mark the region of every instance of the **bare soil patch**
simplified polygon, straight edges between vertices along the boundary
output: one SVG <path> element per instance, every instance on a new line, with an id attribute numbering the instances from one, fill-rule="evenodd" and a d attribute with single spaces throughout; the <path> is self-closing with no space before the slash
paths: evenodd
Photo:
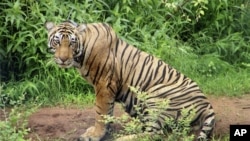
<path id="1" fill-rule="evenodd" d="M 94 124 L 94 117 L 95 111 L 93 107 L 89 108 L 80 109 L 74 108 L 69 108 L 52 107 L 48 108 L 42 108 L 40 109 L 29 117 L 29 123 L 28 125 L 31 131 L 28 137 L 34 141 L 40 140 L 44 141 L 61 140 L 68 140 L 66 141 L 74 140 L 80 135 L 85 132 L 86 129 Z M 217 116 L 217 120 L 215 132 L 215 136 L 222 136 L 229 133 L 229 124 L 250 124 L 250 95 L 245 95 L 240 98 L 230 97 L 223 97 L 209 96 L 209 100 L 210 100 L 215 110 Z M 124 113 L 122 108 L 116 105 L 114 115 L 119 116 Z M 112 125 L 113 131 L 118 130 L 119 127 Z"/>

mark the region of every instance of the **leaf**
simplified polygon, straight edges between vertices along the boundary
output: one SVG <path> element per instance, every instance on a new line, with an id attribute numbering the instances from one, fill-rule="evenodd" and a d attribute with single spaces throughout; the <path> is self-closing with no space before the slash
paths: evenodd
<path id="1" fill-rule="evenodd" d="M 201 15 L 204 15 L 204 11 L 202 9 L 200 12 Z"/>

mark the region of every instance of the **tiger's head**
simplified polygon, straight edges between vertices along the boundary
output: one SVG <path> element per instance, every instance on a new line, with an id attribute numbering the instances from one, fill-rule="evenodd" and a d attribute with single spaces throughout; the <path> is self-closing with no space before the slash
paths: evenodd
<path id="1" fill-rule="evenodd" d="M 78 25 L 75 23 L 71 21 L 67 21 L 61 23 L 57 25 L 52 22 L 47 22 L 46 21 L 45 26 L 48 31 L 48 48 L 50 52 L 54 53 L 54 59 L 55 61 L 60 67 L 64 68 L 68 68 L 73 66 L 76 67 L 80 67 L 81 61 L 80 63 L 83 54 L 82 49 L 83 51 L 83 38 L 82 34 L 86 28 L 85 24 Z"/>

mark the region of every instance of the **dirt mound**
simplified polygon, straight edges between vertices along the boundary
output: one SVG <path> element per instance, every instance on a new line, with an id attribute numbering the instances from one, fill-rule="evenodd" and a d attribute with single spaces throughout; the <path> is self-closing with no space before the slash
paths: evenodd
<path id="1" fill-rule="evenodd" d="M 94 108 L 77 109 L 53 107 L 51 108 L 43 108 L 38 110 L 37 112 L 30 116 L 28 125 L 31 130 L 31 132 L 28 137 L 35 141 L 38 140 L 46 141 L 58 139 L 61 140 L 74 140 L 80 135 L 85 132 L 86 129 L 94 124 L 94 116 L 95 112 Z M 213 105 L 217 116 L 217 123 L 215 131 L 215 135 L 219 136 L 224 134 L 229 133 L 229 124 L 250 124 L 250 95 L 246 95 L 241 98 L 219 97 L 210 96 L 209 99 Z M 120 106 L 116 106 L 115 109 L 114 115 L 118 116 L 124 113 Z M 113 128 L 117 128 L 115 125 Z"/>

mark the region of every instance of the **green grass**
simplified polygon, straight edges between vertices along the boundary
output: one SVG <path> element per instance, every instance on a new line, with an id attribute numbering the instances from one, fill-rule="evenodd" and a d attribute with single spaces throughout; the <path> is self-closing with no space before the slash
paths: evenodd
<path id="1" fill-rule="evenodd" d="M 146 51 L 154 55 L 159 58 L 160 58 L 173 67 L 187 76 L 196 81 L 201 88 L 207 95 L 230 96 L 241 96 L 250 92 L 250 85 L 248 85 L 250 81 L 249 76 L 250 78 L 250 71 L 249 67 L 241 68 L 228 63 L 220 59 L 217 54 L 198 55 L 194 53 L 194 49 L 188 45 L 182 43 L 178 43 L 178 41 L 171 39 L 167 40 L 166 39 L 166 43 L 158 44 L 158 48 L 156 49 L 153 47 L 142 43 L 140 46 L 152 48 L 152 52 Z"/>
<path id="2" fill-rule="evenodd" d="M 237 70 L 233 71 L 225 72 L 225 74 L 220 74 L 216 76 L 209 78 L 203 77 L 199 79 L 199 83 L 204 92 L 209 95 L 210 94 L 216 95 L 219 96 L 244 96 L 244 94 L 249 94 L 250 85 L 249 87 L 250 80 L 246 78 L 250 78 L 250 74 L 248 70 L 242 70 L 236 71 Z"/>
<path id="3" fill-rule="evenodd" d="M 250 30 L 248 22 L 250 18 L 249 2 L 243 0 L 223 1 L 192 0 L 192 2 L 188 3 L 184 1 L 155 1 L 151 0 L 143 1 L 132 1 L 128 0 L 120 1 L 109 1 L 105 0 L 89 1 L 80 2 L 76 1 L 63 1 L 63 2 L 43 0 L 41 2 L 13 0 L 11 1 L 4 0 L 0 4 L 3 8 L 0 10 L 1 14 L 0 32 L 1 37 L 0 58 L 1 63 L 0 72 L 0 81 L 4 88 L 5 94 L 14 99 L 21 95 L 25 95 L 25 101 L 40 99 L 44 104 L 53 103 L 58 103 L 57 100 L 67 101 L 64 97 L 69 94 L 69 99 L 84 99 L 77 96 L 83 95 L 92 89 L 80 76 L 74 69 L 61 69 L 51 63 L 51 55 L 47 53 L 47 40 L 46 31 L 43 25 L 46 20 L 56 22 L 60 22 L 68 18 L 80 23 L 85 22 L 106 22 L 110 24 L 121 38 L 143 50 L 160 58 L 197 82 L 207 95 L 208 94 L 237 96 L 250 92 L 248 84 L 248 76 L 250 60 Z M 72 98 L 75 94 L 77 98 Z"/>
<path id="4" fill-rule="evenodd" d="M 71 94 L 64 94 L 64 97 L 60 97 L 55 103 L 56 106 L 60 105 L 68 107 L 72 107 L 73 105 L 73 107 L 82 108 L 88 106 L 93 106 L 94 104 L 95 98 L 95 94 L 91 91 L 90 91 L 87 93 Z"/>

